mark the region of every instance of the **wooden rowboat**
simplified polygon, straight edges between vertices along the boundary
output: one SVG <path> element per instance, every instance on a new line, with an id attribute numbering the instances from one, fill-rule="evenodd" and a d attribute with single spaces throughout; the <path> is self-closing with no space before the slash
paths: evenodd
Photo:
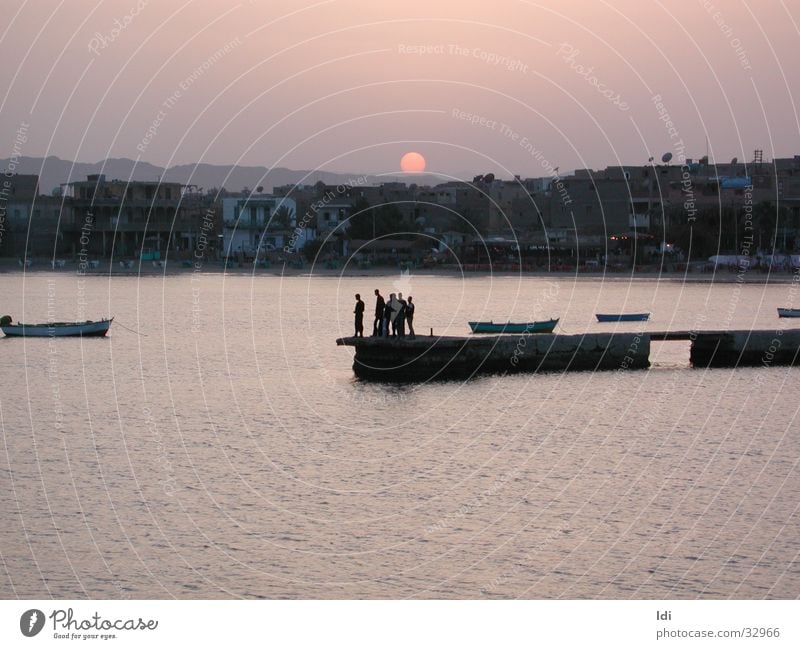
<path id="1" fill-rule="evenodd" d="M 560 319 L 556 318 L 551 320 L 526 323 L 513 323 L 509 322 L 505 323 L 481 322 L 468 322 L 473 333 L 506 333 L 513 334 L 518 333 L 522 334 L 531 333 L 551 333 Z"/>
<path id="2" fill-rule="evenodd" d="M 114 318 L 96 321 L 70 322 L 57 322 L 33 324 L 20 323 L 12 324 L 11 316 L 3 316 L 0 320 L 0 328 L 7 337 L 60 337 L 75 336 L 98 337 L 105 336 Z"/>

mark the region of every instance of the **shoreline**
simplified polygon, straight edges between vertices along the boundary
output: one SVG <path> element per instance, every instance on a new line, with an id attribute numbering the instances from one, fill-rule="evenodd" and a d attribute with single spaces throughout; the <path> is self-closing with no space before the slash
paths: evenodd
<path id="1" fill-rule="evenodd" d="M 242 266 L 228 267 L 216 261 L 203 264 L 200 268 L 183 266 L 181 262 L 166 263 L 162 266 L 156 266 L 146 263 L 131 268 L 103 265 L 78 273 L 77 262 L 60 268 L 51 268 L 47 263 L 35 263 L 26 268 L 20 267 L 17 260 L 0 259 L 0 274 L 42 274 L 46 273 L 104 277 L 156 277 L 177 276 L 189 274 L 220 274 L 285 277 L 391 277 L 402 273 L 401 268 L 379 267 L 366 269 L 356 268 L 326 268 L 321 264 L 300 268 L 292 268 L 283 265 L 264 268 L 248 263 Z M 714 272 L 660 272 L 656 270 L 617 271 L 611 272 L 576 270 L 538 271 L 482 270 L 461 270 L 457 268 L 421 268 L 408 271 L 416 277 L 481 278 L 492 277 L 595 281 L 631 282 L 642 281 L 656 281 L 690 283 L 738 283 L 759 285 L 778 284 L 790 284 L 796 281 L 796 274 L 790 271 L 766 273 L 756 269 L 744 274 L 734 270 L 718 270 Z"/>

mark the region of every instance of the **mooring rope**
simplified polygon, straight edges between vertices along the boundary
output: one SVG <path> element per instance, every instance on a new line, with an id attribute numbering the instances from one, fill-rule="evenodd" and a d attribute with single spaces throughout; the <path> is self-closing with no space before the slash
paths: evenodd
<path id="1" fill-rule="evenodd" d="M 121 323 L 117 322 L 117 325 L 137 335 L 146 337 L 147 335 L 127 327 Z"/>

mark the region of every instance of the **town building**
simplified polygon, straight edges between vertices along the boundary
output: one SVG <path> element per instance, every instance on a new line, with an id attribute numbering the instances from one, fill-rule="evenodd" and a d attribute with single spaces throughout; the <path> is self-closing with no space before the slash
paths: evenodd
<path id="1" fill-rule="evenodd" d="M 145 260 L 162 259 L 169 255 L 179 258 L 193 257 L 197 251 L 202 249 L 204 256 L 215 249 L 219 229 L 217 209 L 207 196 L 184 191 L 185 187 L 178 182 L 107 180 L 104 174 L 88 175 L 87 180 L 63 184 L 65 198 L 73 205 L 72 220 L 63 227 L 69 253 L 85 254 L 107 258 L 111 256 L 116 258 L 135 257 Z"/>
<path id="2" fill-rule="evenodd" d="M 307 242 L 314 238 L 313 229 L 301 223 L 297 233 L 297 207 L 295 201 L 291 198 L 261 194 L 252 194 L 242 197 L 231 197 L 222 199 L 222 230 L 223 248 L 225 256 L 240 256 L 246 258 L 254 258 L 264 253 L 282 249 L 290 244 L 297 249 L 302 249 Z"/>
<path id="3" fill-rule="evenodd" d="M 0 256 L 16 257 L 29 260 L 32 256 L 56 256 L 64 253 L 65 248 L 62 227 L 72 220 L 72 204 L 59 197 L 39 195 L 39 179 L 37 175 L 12 174 L 0 176 Z"/>

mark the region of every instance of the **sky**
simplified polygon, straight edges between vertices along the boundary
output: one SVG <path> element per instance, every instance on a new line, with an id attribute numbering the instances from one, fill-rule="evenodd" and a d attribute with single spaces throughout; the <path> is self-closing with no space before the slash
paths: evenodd
<path id="1" fill-rule="evenodd" d="M 614 164 L 641 164 L 670 152 L 676 161 L 706 155 L 713 161 L 752 160 L 754 149 L 763 149 L 765 160 L 800 154 L 800 65 L 800 0 L 458 0 L 393 1 L 305 0 L 1 0 L 4 20 L 0 28 L 0 157 L 53 155 L 86 163 L 122 156 L 165 166 L 198 162 L 381 174 L 397 173 L 403 153 L 417 150 L 427 159 L 427 172 L 457 179 L 491 171 L 500 178 L 549 176 L 548 169 L 602 168 Z"/>

